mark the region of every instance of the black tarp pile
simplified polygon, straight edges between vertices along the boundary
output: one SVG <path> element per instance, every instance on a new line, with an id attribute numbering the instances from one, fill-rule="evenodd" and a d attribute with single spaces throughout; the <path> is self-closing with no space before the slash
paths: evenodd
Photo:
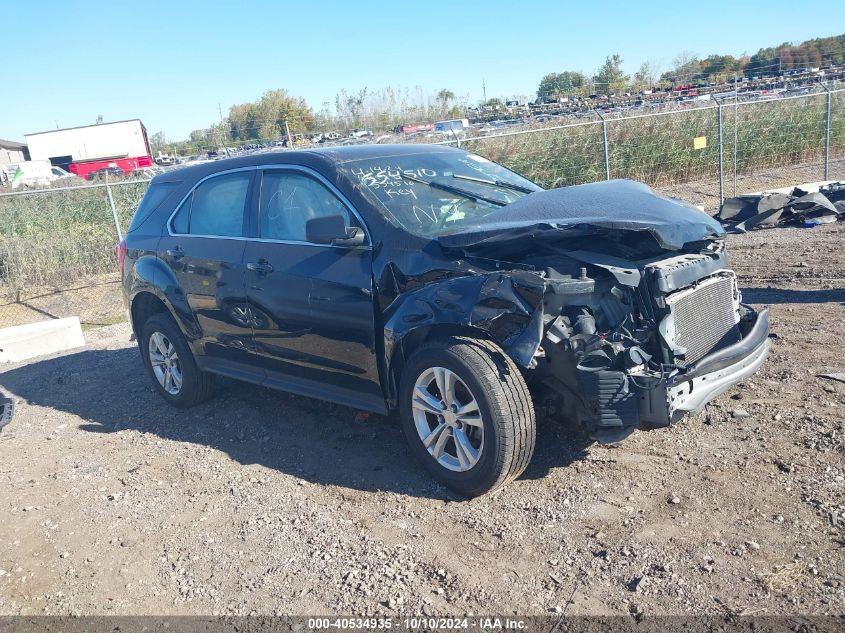
<path id="1" fill-rule="evenodd" d="M 725 228 L 740 232 L 761 228 L 770 228 L 786 225 L 808 227 L 845 220 L 845 183 L 838 182 L 821 187 L 818 192 L 808 192 L 798 187 L 794 188 L 791 193 L 774 193 L 758 195 L 746 195 L 726 199 L 715 217 Z"/>

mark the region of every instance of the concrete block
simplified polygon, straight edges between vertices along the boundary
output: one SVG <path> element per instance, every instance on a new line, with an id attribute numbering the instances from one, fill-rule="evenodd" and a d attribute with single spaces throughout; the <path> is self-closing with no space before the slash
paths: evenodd
<path id="1" fill-rule="evenodd" d="M 0 329 L 0 363 L 7 362 L 17 362 L 40 356 L 84 346 L 85 342 L 78 317 L 65 318 L 45 321 Z"/>

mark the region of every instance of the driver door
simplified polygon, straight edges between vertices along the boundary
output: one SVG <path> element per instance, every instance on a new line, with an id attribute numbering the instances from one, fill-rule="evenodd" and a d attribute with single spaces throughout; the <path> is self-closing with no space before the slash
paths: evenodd
<path id="1" fill-rule="evenodd" d="M 266 372 L 269 385 L 370 410 L 384 410 L 384 402 L 378 374 L 375 350 L 375 314 L 372 291 L 372 254 L 370 245 L 346 247 L 307 242 L 305 229 L 307 220 L 334 215 L 342 215 L 349 226 L 361 226 L 351 208 L 327 182 L 315 174 L 296 168 L 264 169 L 260 189 L 257 224 L 258 236 L 249 240 L 245 251 L 247 299 L 254 318 L 252 323 L 256 353 Z"/>

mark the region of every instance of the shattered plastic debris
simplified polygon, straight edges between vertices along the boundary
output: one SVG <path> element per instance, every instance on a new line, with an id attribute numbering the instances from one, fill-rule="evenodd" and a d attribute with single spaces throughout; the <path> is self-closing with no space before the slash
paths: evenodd
<path id="1" fill-rule="evenodd" d="M 821 224 L 831 223 L 845 219 L 845 183 L 833 183 L 820 188 L 818 192 L 807 192 L 798 187 L 794 188 L 790 194 L 776 193 L 757 195 L 746 195 L 726 199 L 715 218 L 727 228 L 739 232 L 760 228 L 768 228 L 784 225 L 811 227 Z"/>

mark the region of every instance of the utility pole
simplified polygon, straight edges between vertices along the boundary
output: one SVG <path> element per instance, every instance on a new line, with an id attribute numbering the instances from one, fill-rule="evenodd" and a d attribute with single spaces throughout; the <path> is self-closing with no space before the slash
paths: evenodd
<path id="1" fill-rule="evenodd" d="M 224 135 L 221 139 L 223 143 L 224 150 L 226 154 L 227 158 L 231 157 L 228 146 L 225 141 L 226 141 L 225 136 L 225 132 Z M 222 110 L 220 102 L 218 102 L 218 112 L 221 124 L 223 123 L 223 119 Z"/>
<path id="2" fill-rule="evenodd" d="M 487 101 L 486 90 L 486 84 L 483 78 L 482 82 L 483 98 L 484 103 L 488 102 Z"/>
<path id="3" fill-rule="evenodd" d="M 293 143 L 289 127 L 288 121 L 285 118 L 285 127 L 288 143 L 288 147 L 291 148 L 293 147 Z"/>

